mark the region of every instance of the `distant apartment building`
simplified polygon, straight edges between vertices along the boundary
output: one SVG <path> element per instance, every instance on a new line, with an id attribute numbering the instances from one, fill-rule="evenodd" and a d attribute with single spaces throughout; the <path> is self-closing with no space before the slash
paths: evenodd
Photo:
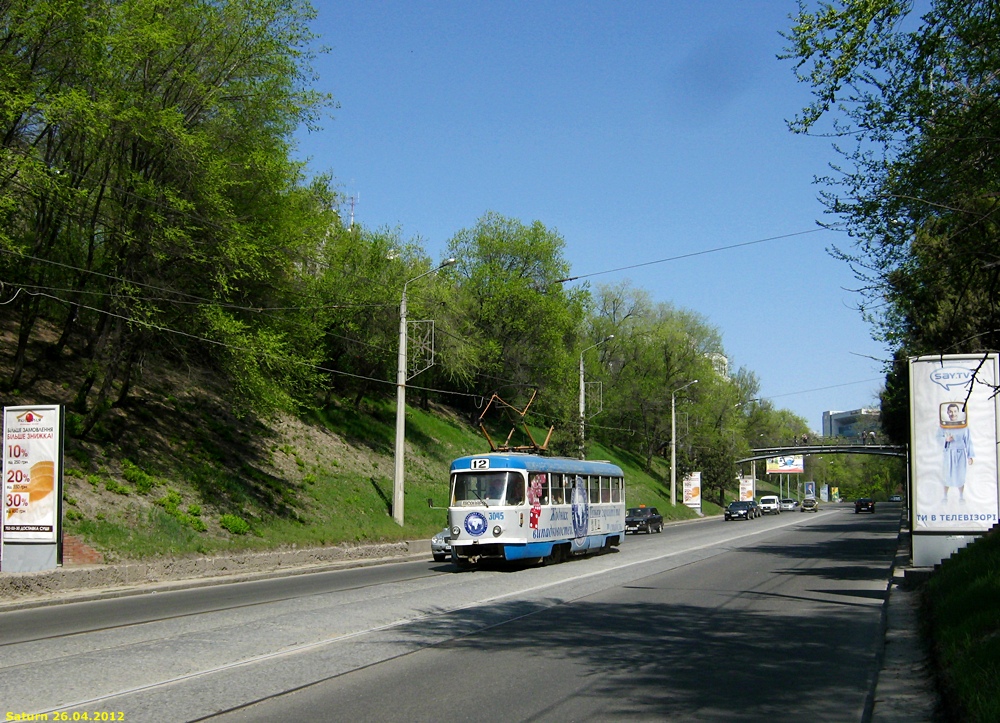
<path id="1" fill-rule="evenodd" d="M 705 354 L 710 361 L 716 373 L 723 378 L 728 379 L 728 358 L 722 354 L 718 353 Z"/>
<path id="2" fill-rule="evenodd" d="M 876 408 L 861 408 L 856 410 L 846 411 L 824 411 L 822 422 L 823 426 L 822 433 L 824 437 L 859 437 L 867 433 L 880 431 L 880 410 Z"/>

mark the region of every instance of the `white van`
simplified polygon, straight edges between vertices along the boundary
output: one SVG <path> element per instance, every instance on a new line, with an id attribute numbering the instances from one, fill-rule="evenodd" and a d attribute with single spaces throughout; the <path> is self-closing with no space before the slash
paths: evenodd
<path id="1" fill-rule="evenodd" d="M 767 514 L 780 514 L 781 509 L 779 496 L 774 495 L 770 495 L 766 496 L 762 496 L 759 500 L 759 505 L 762 511 Z"/>

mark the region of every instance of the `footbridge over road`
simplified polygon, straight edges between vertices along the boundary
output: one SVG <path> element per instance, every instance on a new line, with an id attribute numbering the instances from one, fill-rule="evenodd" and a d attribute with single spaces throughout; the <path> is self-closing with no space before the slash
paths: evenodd
<path id="1" fill-rule="evenodd" d="M 750 450 L 750 456 L 736 460 L 737 464 L 777 457 L 799 455 L 849 454 L 863 454 L 902 457 L 908 458 L 908 447 L 904 445 L 897 445 L 850 443 L 831 443 L 827 444 L 810 444 L 782 446 L 763 447 Z"/>

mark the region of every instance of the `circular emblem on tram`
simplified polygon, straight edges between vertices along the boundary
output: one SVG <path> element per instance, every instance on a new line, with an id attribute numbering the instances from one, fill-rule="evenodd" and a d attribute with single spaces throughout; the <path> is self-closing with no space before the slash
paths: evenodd
<path id="1" fill-rule="evenodd" d="M 471 512 L 465 517 L 464 526 L 467 533 L 475 537 L 483 535 L 487 530 L 487 519 L 481 512 Z"/>

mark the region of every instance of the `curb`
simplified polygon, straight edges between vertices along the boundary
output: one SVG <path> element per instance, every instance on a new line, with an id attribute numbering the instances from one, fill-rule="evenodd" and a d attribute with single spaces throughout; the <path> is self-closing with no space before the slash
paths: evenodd
<path id="1" fill-rule="evenodd" d="M 861 723 L 909 723 L 916 720 L 927 721 L 941 721 L 942 704 L 936 688 L 932 669 L 919 631 L 919 606 L 920 586 L 933 570 L 911 567 L 910 534 L 908 529 L 901 530 L 882 609 L 880 639 L 876 656 L 876 674 L 868 693 Z"/>

